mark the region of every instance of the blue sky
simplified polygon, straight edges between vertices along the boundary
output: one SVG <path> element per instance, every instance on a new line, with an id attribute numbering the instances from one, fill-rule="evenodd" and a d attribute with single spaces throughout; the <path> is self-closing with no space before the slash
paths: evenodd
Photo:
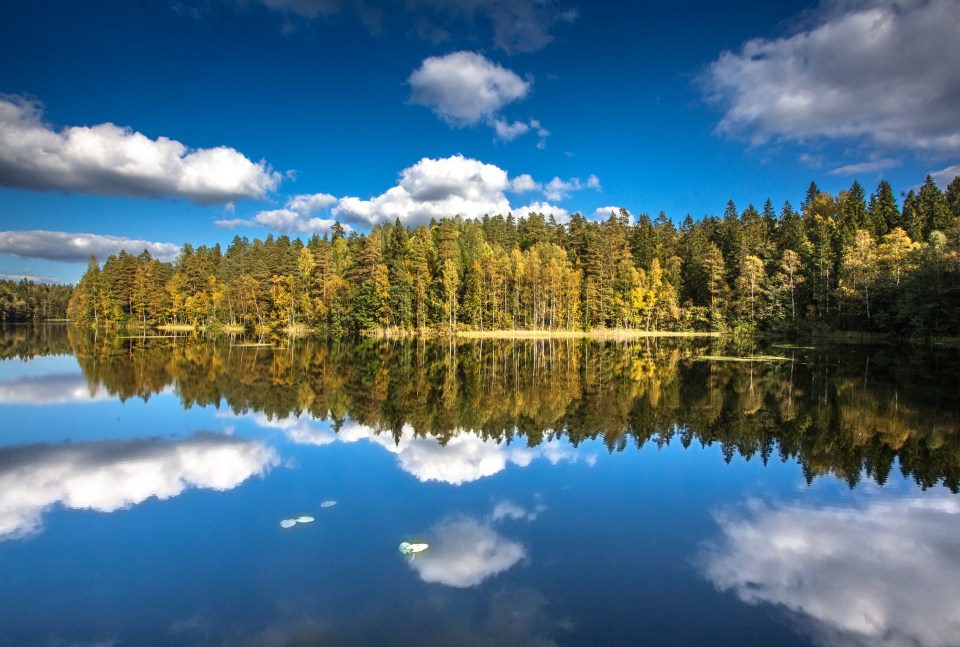
<path id="1" fill-rule="evenodd" d="M 727 201 L 798 205 L 810 180 L 835 193 L 857 180 L 870 192 L 886 178 L 898 193 L 919 184 L 929 172 L 944 186 L 960 169 L 960 50 L 955 43 L 960 6 L 956 0 L 836 0 L 828 2 L 691 2 L 649 7 L 634 2 L 588 3 L 546 0 L 221 0 L 60 2 L 39 0 L 0 6 L 0 275 L 76 281 L 92 251 L 102 259 L 122 246 L 169 260 L 181 244 L 226 244 L 236 235 L 323 233 L 335 218 L 358 232 L 383 219 L 416 225 L 440 215 L 541 211 L 562 220 L 575 210 L 593 218 L 613 207 L 679 218 L 722 213 Z"/>

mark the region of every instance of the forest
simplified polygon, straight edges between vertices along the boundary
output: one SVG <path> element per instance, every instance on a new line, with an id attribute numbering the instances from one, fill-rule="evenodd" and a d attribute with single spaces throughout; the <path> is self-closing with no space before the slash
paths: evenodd
<path id="1" fill-rule="evenodd" d="M 32 282 L 24 279 L 18 282 L 10 280 L 0 280 L 0 323 L 24 323 L 57 319 L 67 319 L 67 307 L 73 291 L 73 286 Z"/>
<path id="2" fill-rule="evenodd" d="M 858 182 L 834 196 L 811 183 L 797 211 L 788 201 L 777 211 L 768 199 L 759 210 L 752 203 L 741 211 L 730 200 L 722 216 L 686 217 L 676 225 L 666 214 L 633 216 L 622 210 L 599 222 L 574 213 L 565 224 L 541 213 L 488 215 L 480 219 L 446 218 L 413 228 L 400 223 L 376 225 L 369 234 L 348 233 L 338 224 L 323 237 L 315 234 L 307 242 L 283 235 L 251 240 L 237 236 L 226 248 L 186 245 L 172 264 L 123 251 L 100 264 L 94 257 L 69 300 L 68 315 L 76 323 L 113 327 L 176 325 L 214 329 L 226 327 L 279 336 L 309 333 L 334 334 L 382 330 L 451 333 L 458 330 L 587 330 L 617 328 L 649 331 L 768 332 L 790 334 L 853 331 L 921 338 L 960 336 L 960 177 L 942 191 L 929 175 L 918 190 L 909 190 L 899 204 L 889 183 L 882 180 L 870 196 Z"/>

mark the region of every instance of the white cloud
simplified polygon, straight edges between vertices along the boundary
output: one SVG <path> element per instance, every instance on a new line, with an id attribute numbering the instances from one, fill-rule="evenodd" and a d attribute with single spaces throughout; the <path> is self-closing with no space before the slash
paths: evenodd
<path id="1" fill-rule="evenodd" d="M 864 175 L 875 174 L 881 171 L 898 166 L 901 163 L 896 160 L 888 158 L 880 158 L 880 159 L 864 162 L 846 165 L 834 169 L 829 172 L 830 175 L 843 175 L 847 176 L 856 175 Z"/>
<path id="2" fill-rule="evenodd" d="M 930 174 L 934 180 L 944 191 L 955 178 L 960 175 L 960 163 L 934 172 Z"/>
<path id="3" fill-rule="evenodd" d="M 561 200 L 569 196 L 570 193 L 585 189 L 602 190 L 598 176 L 591 174 L 585 183 L 578 178 L 572 178 L 565 181 L 556 176 L 545 186 L 544 193 L 548 200 Z"/>
<path id="4" fill-rule="evenodd" d="M 470 218 L 478 218 L 485 214 L 507 213 L 511 208 L 503 192 L 509 187 L 507 173 L 496 166 L 457 155 L 448 158 L 436 159 L 425 158 L 401 172 L 399 184 L 381 195 L 367 200 L 354 197 L 343 197 L 332 210 L 334 217 L 345 221 L 367 225 L 398 218 L 406 224 L 415 225 L 428 223 L 431 218 L 453 217 L 458 214 Z"/>
<path id="5" fill-rule="evenodd" d="M 956 120 L 960 83 L 960 48 L 956 47 L 957 27 L 960 22 L 960 3 L 952 0 L 846 0 L 821 5 L 805 28 L 792 35 L 774 39 L 757 38 L 746 42 L 738 52 L 725 52 L 709 66 L 702 78 L 707 95 L 725 110 L 717 129 L 721 133 L 761 144 L 771 141 L 801 141 L 820 138 L 857 140 L 883 150 L 904 150 L 953 155 L 960 154 L 960 122 Z"/>
<path id="6" fill-rule="evenodd" d="M 254 223 L 278 231 L 286 233 L 309 233 L 329 231 L 335 222 L 333 219 L 325 218 L 308 217 L 301 213 L 288 209 L 279 209 L 260 212 L 254 217 Z"/>
<path id="7" fill-rule="evenodd" d="M 862 646 L 871 645 L 938 647 L 956 645 L 960 639 L 960 606 L 955 591 L 960 578 L 960 548 L 955 531 L 960 523 L 960 503 L 954 497 L 932 496 L 920 498 L 874 500 L 859 508 L 814 508 L 799 506 L 770 507 L 754 503 L 742 516 L 722 515 L 718 519 L 722 534 L 719 543 L 706 551 L 705 576 L 720 589 L 733 591 L 745 603 L 779 605 L 793 613 L 822 645 Z"/>
<path id="8" fill-rule="evenodd" d="M 331 195 L 323 193 L 305 194 L 297 195 L 290 199 L 287 204 L 288 208 L 296 212 L 308 215 L 316 213 L 336 203 L 336 198 Z"/>
<path id="9" fill-rule="evenodd" d="M 423 581 L 461 588 L 476 586 L 485 580 L 509 569 L 523 559 L 527 553 L 522 545 L 501 535 L 488 524 L 469 517 L 455 517 L 443 521 L 432 528 L 429 534 L 430 549 L 408 562 Z"/>
<path id="10" fill-rule="evenodd" d="M 28 446 L 0 449 L 0 539 L 21 537 L 40 531 L 43 512 L 58 503 L 68 508 L 111 512 L 132 506 L 152 497 L 164 499 L 179 495 L 189 487 L 222 491 L 234 488 L 252 476 L 262 474 L 279 462 L 276 452 L 261 442 L 205 433 L 177 441 L 143 440 L 108 441 L 74 444 Z"/>
<path id="11" fill-rule="evenodd" d="M 235 218 L 231 219 L 222 219 L 214 220 L 215 227 L 226 229 L 234 229 L 240 227 L 246 227 L 254 224 L 252 220 L 240 218 Z"/>
<path id="12" fill-rule="evenodd" d="M 530 126 L 526 123 L 517 121 L 512 123 L 499 119 L 495 119 L 494 125 L 497 137 L 505 141 L 511 141 L 517 137 L 530 131 Z"/>
<path id="13" fill-rule="evenodd" d="M 373 428 L 353 422 L 346 423 L 335 433 L 330 428 L 329 422 L 316 420 L 305 414 L 272 420 L 260 412 L 250 417 L 257 426 L 281 430 L 294 443 L 322 446 L 338 442 L 367 441 L 378 445 L 396 456 L 399 467 L 422 482 L 436 481 L 454 485 L 460 485 L 497 474 L 511 464 L 524 468 L 536 459 L 544 459 L 554 464 L 562 461 L 575 462 L 580 457 L 569 445 L 559 440 L 544 443 L 536 447 L 507 446 L 492 439 L 485 439 L 475 432 L 461 429 L 442 446 L 434 436 L 419 436 L 410 426 L 404 426 L 398 438 L 391 433 L 378 433 Z"/>
<path id="14" fill-rule="evenodd" d="M 242 226 L 261 226 L 284 233 L 321 233 L 329 231 L 335 222 L 333 218 L 324 218 L 314 215 L 337 203 L 337 197 L 324 193 L 296 195 L 288 199 L 284 208 L 271 210 L 260 211 L 251 219 L 227 219 L 214 221 L 217 227 L 231 229 Z"/>
<path id="15" fill-rule="evenodd" d="M 39 376 L 23 376 L 10 380 L 0 380 L 0 404 L 54 405 L 58 404 L 91 402 L 112 398 L 101 384 L 92 388 L 81 373 L 59 373 Z"/>
<path id="16" fill-rule="evenodd" d="M 515 193 L 523 193 L 533 191 L 538 191 L 542 190 L 542 184 L 535 182 L 531 175 L 527 174 L 521 174 L 510 181 L 510 190 Z"/>
<path id="17" fill-rule="evenodd" d="M 485 215 L 538 212 L 551 213 L 562 223 L 569 218 L 568 209 L 535 199 L 519 209 L 512 208 L 505 192 L 520 193 L 541 192 L 555 196 L 585 189 L 601 189 L 597 175 L 590 175 L 585 182 L 576 177 L 566 181 L 555 178 L 545 187 L 528 174 L 522 174 L 512 179 L 499 167 L 457 154 L 446 158 L 424 158 L 400 172 L 398 184 L 379 195 L 368 199 L 352 196 L 337 198 L 328 194 L 302 195 L 291 198 L 283 208 L 260 212 L 252 219 L 227 219 L 216 221 L 217 226 L 228 228 L 259 225 L 285 232 L 306 233 L 328 230 L 335 220 L 359 227 L 368 227 L 381 222 L 393 223 L 397 219 L 409 227 L 425 224 L 431 220 L 452 217 L 479 218 Z M 329 217 L 318 217 L 314 214 L 331 207 Z"/>
<path id="18" fill-rule="evenodd" d="M 0 185 L 33 190 L 55 190 L 97 194 L 156 198 L 166 196 L 182 197 L 200 204 L 228 202 L 246 198 L 261 198 L 278 186 L 281 176 L 268 167 L 265 162 L 254 163 L 236 150 L 224 146 L 192 150 L 178 141 L 163 136 L 153 140 L 138 132 L 109 123 L 64 128 L 58 132 L 42 122 L 42 112 L 39 105 L 21 98 L 0 96 Z"/>
<path id="19" fill-rule="evenodd" d="M 115 236 L 81 233 L 46 231 L 0 231 L 0 253 L 13 255 L 23 258 L 35 258 L 66 262 L 85 262 L 92 254 L 102 261 L 108 256 L 124 250 L 133 255 L 141 253 L 144 249 L 148 250 L 153 258 L 162 261 L 171 261 L 179 254 L 180 248 L 177 244 L 124 238 Z"/>
<path id="20" fill-rule="evenodd" d="M 459 51 L 439 57 L 429 57 L 422 62 L 421 66 L 412 72 L 408 80 L 412 90 L 411 101 L 430 108 L 449 124 L 458 127 L 474 125 L 493 120 L 502 107 L 525 97 L 531 86 L 516 74 L 476 53 L 464 51 Z"/>
<path id="21" fill-rule="evenodd" d="M 569 211 L 561 207 L 542 201 L 536 201 L 521 207 L 514 211 L 525 218 L 530 213 L 540 213 L 546 216 L 553 215 L 555 219 L 558 223 L 565 223 L 569 221 L 570 215 Z"/>

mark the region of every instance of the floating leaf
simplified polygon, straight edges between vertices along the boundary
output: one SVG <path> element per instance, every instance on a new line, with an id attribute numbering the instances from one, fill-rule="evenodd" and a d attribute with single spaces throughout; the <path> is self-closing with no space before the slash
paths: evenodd
<path id="1" fill-rule="evenodd" d="M 314 517 L 308 516 L 301 516 L 294 520 L 298 523 L 309 523 L 314 521 Z"/>
<path id="2" fill-rule="evenodd" d="M 280 526 L 285 529 L 292 528 L 298 521 L 294 519 L 284 519 L 280 521 Z"/>
<path id="3" fill-rule="evenodd" d="M 337 501 L 333 500 L 325 500 L 327 501 L 323 501 L 320 505 L 321 508 L 329 508 L 334 506 L 337 505 Z"/>

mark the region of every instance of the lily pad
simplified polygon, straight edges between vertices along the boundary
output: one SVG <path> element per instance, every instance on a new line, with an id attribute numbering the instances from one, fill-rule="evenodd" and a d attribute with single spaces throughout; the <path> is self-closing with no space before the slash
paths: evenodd
<path id="1" fill-rule="evenodd" d="M 427 549 L 429 545 L 425 543 L 417 543 L 401 542 L 398 548 L 399 552 L 405 555 L 414 555 Z"/>

